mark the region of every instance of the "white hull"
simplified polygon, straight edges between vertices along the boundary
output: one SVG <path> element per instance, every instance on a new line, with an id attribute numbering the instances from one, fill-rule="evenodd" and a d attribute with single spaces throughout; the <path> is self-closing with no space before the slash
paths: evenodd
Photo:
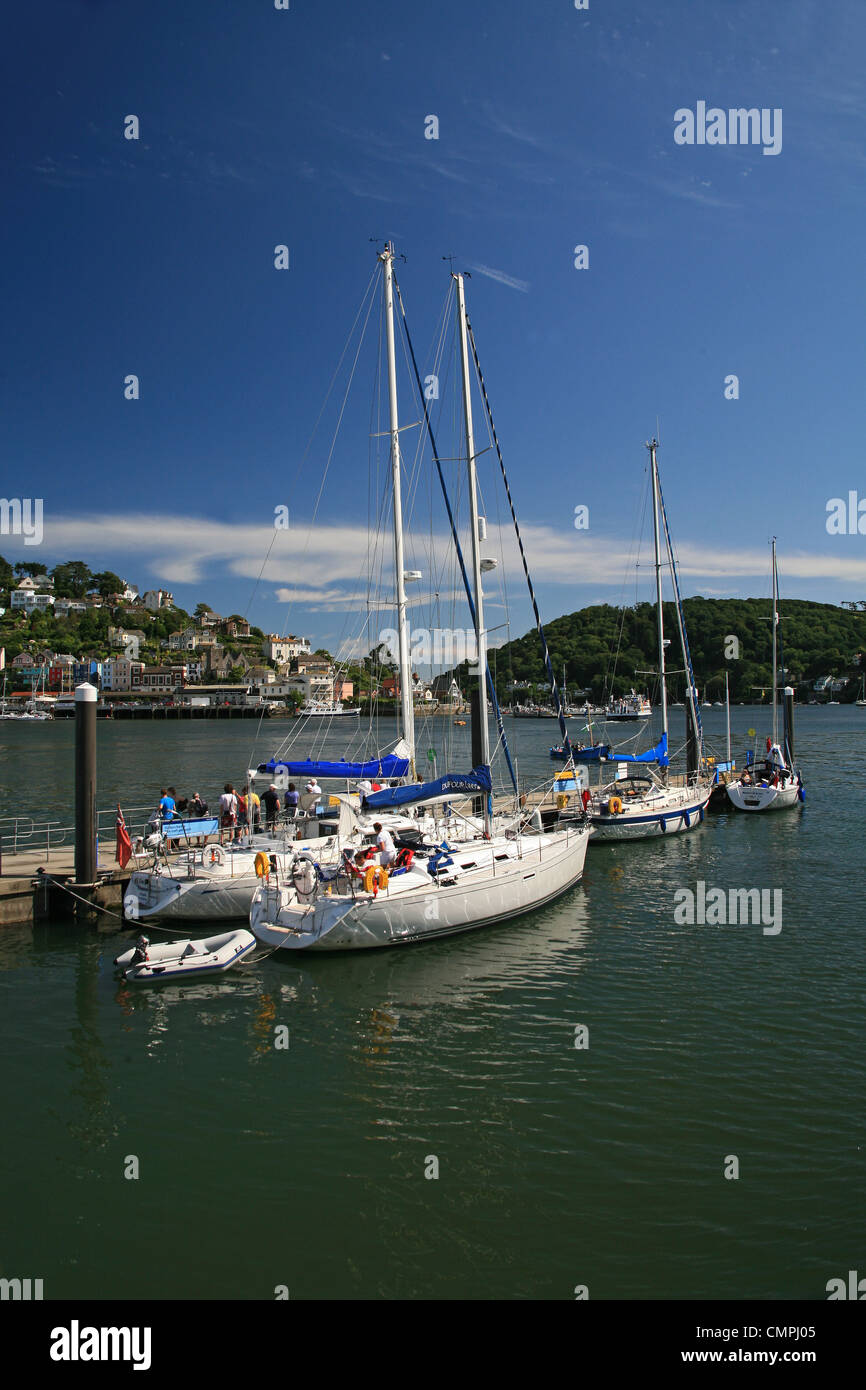
<path id="1" fill-rule="evenodd" d="M 649 799 L 633 808 L 625 804 L 622 812 L 617 814 L 601 811 L 592 814 L 592 843 L 605 843 L 615 841 L 628 841 L 661 836 L 668 836 L 694 829 L 702 823 L 711 792 L 709 788 L 703 789 L 690 788 L 666 793 L 662 797 Z"/>
<path id="2" fill-rule="evenodd" d="M 778 787 L 750 784 L 744 785 L 739 781 L 726 784 L 727 795 L 732 805 L 739 810 L 749 812 L 787 809 L 798 803 L 800 783 L 796 781 Z"/>
<path id="3" fill-rule="evenodd" d="M 279 865 L 286 863 L 286 854 L 309 853 L 318 859 L 333 857 L 334 839 L 330 838 L 292 842 L 290 850 L 280 839 L 278 850 L 273 842 L 254 841 L 252 848 L 236 851 L 226 850 L 225 862 L 212 868 L 202 866 L 198 856 L 192 873 L 184 863 L 173 866 L 171 873 L 164 869 L 138 870 L 132 874 L 124 898 L 124 914 L 129 921 L 222 922 L 248 918 L 253 897 L 260 881 L 255 871 L 255 854 L 259 849 L 276 856 Z"/>
<path id="4" fill-rule="evenodd" d="M 360 717 L 360 707 L 355 708 L 331 707 L 314 707 L 310 708 L 302 707 L 297 712 L 297 718 L 323 718 Z"/>
<path id="5" fill-rule="evenodd" d="M 321 893 L 314 903 L 301 905 L 291 887 L 265 884 L 254 897 L 249 927 L 261 942 L 289 950 L 339 950 L 379 948 L 441 938 L 503 921 L 538 908 L 564 893 L 581 879 L 589 836 L 584 826 L 553 834 L 465 845 L 453 854 L 456 881 L 435 883 L 422 865 L 393 880 L 376 898 L 362 891 L 355 895 Z"/>
<path id="6" fill-rule="evenodd" d="M 251 933 L 245 930 L 237 930 L 219 936 L 197 941 L 185 940 L 154 945 L 147 942 L 145 948 L 133 947 L 115 958 L 114 964 L 122 969 L 129 982 L 154 983 L 222 973 L 254 949 L 256 942 Z"/>
<path id="7" fill-rule="evenodd" d="M 247 917 L 258 881 L 254 871 L 230 878 L 205 875 L 202 871 L 196 878 L 172 878 L 167 875 L 145 872 L 132 874 L 124 900 L 124 914 L 129 921 L 144 922 L 148 920 L 202 922 L 238 920 Z"/>

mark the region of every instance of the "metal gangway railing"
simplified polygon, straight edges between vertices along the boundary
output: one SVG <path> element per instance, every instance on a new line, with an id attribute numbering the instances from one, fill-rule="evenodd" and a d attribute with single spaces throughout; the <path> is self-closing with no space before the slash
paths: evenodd
<path id="1" fill-rule="evenodd" d="M 53 853 L 55 862 L 62 851 L 74 848 L 75 838 L 75 824 L 65 824 L 59 819 L 40 819 L 27 815 L 0 817 L 0 873 L 6 860 L 18 856 L 38 856 L 45 865 L 49 865 Z M 97 811 L 97 842 L 99 847 L 110 844 L 113 852 L 116 833 L 116 807 Z M 133 835 L 142 829 L 154 813 L 154 805 L 126 808 L 123 813 L 128 832 Z"/>

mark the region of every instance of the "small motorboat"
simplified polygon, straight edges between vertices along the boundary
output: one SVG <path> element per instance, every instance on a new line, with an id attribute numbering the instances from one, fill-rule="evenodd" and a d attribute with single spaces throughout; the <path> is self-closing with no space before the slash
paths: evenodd
<path id="1" fill-rule="evenodd" d="M 247 930 L 239 929 L 215 936 L 198 940 L 186 939 L 162 944 L 152 945 L 147 937 L 141 936 L 134 946 L 116 957 L 114 963 L 130 982 L 156 982 L 222 972 L 234 965 L 256 945 L 256 938 Z"/>

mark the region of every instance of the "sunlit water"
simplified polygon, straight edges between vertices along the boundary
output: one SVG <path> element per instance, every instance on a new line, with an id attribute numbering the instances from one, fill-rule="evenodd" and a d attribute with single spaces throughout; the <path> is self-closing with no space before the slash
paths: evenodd
<path id="1" fill-rule="evenodd" d="M 579 1283 L 595 1298 L 825 1298 L 826 1280 L 863 1265 L 864 709 L 798 709 L 798 749 L 807 787 L 807 807 L 773 815 L 711 814 L 700 830 L 664 842 L 590 848 L 583 886 L 520 922 L 414 948 L 321 957 L 275 958 L 219 980 L 147 991 L 118 983 L 110 962 L 130 933 L 63 926 L 1 930 L 3 1191 L 0 1275 L 44 1278 L 46 1297 L 271 1297 L 281 1284 L 296 1298 L 570 1298 Z M 99 725 L 99 804 L 148 805 L 166 782 L 209 798 L 275 747 L 285 727 L 270 725 L 256 748 L 251 724 L 146 724 Z M 5 788 L 0 811 L 71 812 L 73 726 L 0 726 Z M 701 880 L 709 886 L 783 889 L 783 929 L 675 925 L 674 893 Z M 508 722 L 525 774 L 547 770 L 553 722 Z M 764 735 L 767 710 L 734 709 L 734 747 L 741 758 L 748 726 Z M 703 711 L 709 734 L 720 739 L 724 711 Z M 279 1025 L 289 1027 L 288 1050 L 273 1046 Z M 131 1155 L 139 1160 L 138 1180 L 123 1177 Z M 588 1028 L 588 1048 L 575 1048 L 577 1026 Z M 732 1155 L 739 1160 L 739 1179 L 725 1179 Z"/>

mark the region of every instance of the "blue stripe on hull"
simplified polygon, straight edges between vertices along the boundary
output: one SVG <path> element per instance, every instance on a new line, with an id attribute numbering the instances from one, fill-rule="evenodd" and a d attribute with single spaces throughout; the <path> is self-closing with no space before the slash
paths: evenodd
<path id="1" fill-rule="evenodd" d="M 591 824 L 598 830 L 626 828 L 638 825 L 657 826 L 659 834 L 678 833 L 684 829 L 694 828 L 695 824 L 703 821 L 704 801 L 674 811 L 668 810 L 644 816 L 591 816 Z M 589 842 L 601 843 L 603 837 L 593 833 Z"/>

